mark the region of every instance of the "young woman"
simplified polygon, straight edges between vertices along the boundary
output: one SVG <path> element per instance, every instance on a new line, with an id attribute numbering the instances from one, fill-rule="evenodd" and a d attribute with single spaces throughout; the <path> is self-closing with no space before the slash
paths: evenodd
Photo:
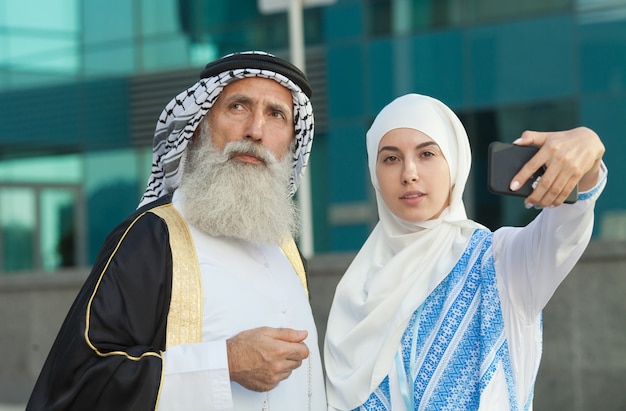
<path id="1" fill-rule="evenodd" d="M 587 128 L 550 133 L 526 132 L 514 143 L 542 147 L 510 183 L 513 191 L 543 165 L 547 170 L 531 195 L 525 199 L 526 205 L 544 208 L 534 221 L 522 228 L 506 226 L 493 232 L 466 217 L 462 195 L 470 171 L 471 155 L 467 134 L 456 115 L 439 100 L 411 93 L 394 100 L 378 114 L 366 137 L 370 175 L 376 194 L 380 220 L 338 285 L 329 316 L 325 346 L 329 410 L 532 410 L 533 388 L 542 352 L 541 311 L 584 251 L 592 235 L 594 204 L 605 184 L 607 172 L 601 160 L 605 148 L 596 134 Z M 579 192 L 577 203 L 560 205 L 578 182 Z"/>

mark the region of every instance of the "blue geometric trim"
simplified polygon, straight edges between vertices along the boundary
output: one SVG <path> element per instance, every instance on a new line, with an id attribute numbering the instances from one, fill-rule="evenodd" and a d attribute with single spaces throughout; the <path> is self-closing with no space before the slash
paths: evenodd
<path id="1" fill-rule="evenodd" d="M 515 382 L 504 332 L 504 324 L 496 279 L 492 250 L 493 233 L 488 230 L 476 230 L 463 254 L 453 269 L 414 313 L 402 337 L 400 351 L 403 369 L 399 374 L 408 386 L 415 410 L 477 410 L 480 404 L 480 396 L 491 380 L 498 368 L 502 368 L 505 374 L 512 411 L 517 409 Z M 358 410 L 391 410 L 388 376 Z"/>
<path id="2" fill-rule="evenodd" d="M 375 391 L 373 392 L 365 403 L 351 411 L 391 411 L 391 404 L 389 382 L 389 377 L 386 377 L 381 383 Z"/>
<path id="3" fill-rule="evenodd" d="M 608 171 L 605 171 L 602 179 L 595 187 L 588 191 L 581 193 L 578 194 L 578 199 L 579 201 L 586 200 L 594 196 L 603 188 L 606 183 L 607 178 L 608 174 Z"/>

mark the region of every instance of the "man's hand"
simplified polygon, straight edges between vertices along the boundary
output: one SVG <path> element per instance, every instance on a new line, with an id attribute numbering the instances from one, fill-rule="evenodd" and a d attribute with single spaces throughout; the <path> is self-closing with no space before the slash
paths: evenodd
<path id="1" fill-rule="evenodd" d="M 562 204 L 578 182 L 580 191 L 586 191 L 592 188 L 597 184 L 600 165 L 605 148 L 597 134 L 588 128 L 580 127 L 570 130 L 555 132 L 544 132 L 526 131 L 513 143 L 524 146 L 531 145 L 539 146 L 540 150 L 532 157 L 516 175 L 511 182 L 511 190 L 516 191 L 537 170 L 546 165 L 546 170 L 532 194 L 525 199 L 525 204 L 541 207 L 557 206 Z"/>
<path id="2" fill-rule="evenodd" d="M 228 363 L 231 380 L 251 390 L 261 392 L 271 390 L 281 381 L 287 378 L 294 369 L 298 368 L 309 355 L 308 347 L 303 343 L 309 332 L 285 328 L 278 328 L 262 327 L 255 329 L 243 331 L 227 340 Z"/>

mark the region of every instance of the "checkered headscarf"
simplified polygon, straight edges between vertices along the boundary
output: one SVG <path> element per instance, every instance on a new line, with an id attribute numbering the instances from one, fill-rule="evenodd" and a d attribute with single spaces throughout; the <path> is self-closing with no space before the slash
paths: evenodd
<path id="1" fill-rule="evenodd" d="M 182 92 L 169 102 L 159 117 L 154 137 L 152 171 L 146 190 L 140 202 L 139 207 L 172 192 L 178 187 L 184 160 L 184 153 L 188 143 L 201 121 L 210 109 L 225 86 L 234 81 L 249 77 L 271 78 L 292 91 L 294 110 L 295 143 L 293 154 L 293 168 L 289 188 L 290 196 L 295 193 L 309 158 L 314 132 L 314 120 L 310 101 L 311 89 L 306 76 L 295 66 L 268 53 L 256 51 L 249 51 L 227 55 L 207 65 L 201 74 L 201 79 L 190 88 Z"/>

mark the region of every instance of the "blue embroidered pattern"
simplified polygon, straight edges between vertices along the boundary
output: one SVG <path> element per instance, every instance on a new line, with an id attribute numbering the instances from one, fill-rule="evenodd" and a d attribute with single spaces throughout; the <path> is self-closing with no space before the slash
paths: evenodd
<path id="1" fill-rule="evenodd" d="M 389 377 L 385 377 L 385 378 L 364 404 L 353 411 L 384 411 L 391 410 L 390 394 L 389 383 Z"/>
<path id="2" fill-rule="evenodd" d="M 410 400 L 414 405 L 415 410 L 478 410 L 481 393 L 489 383 L 499 366 L 504 370 L 512 410 L 517 410 L 514 379 L 509 358 L 509 352 L 504 333 L 504 326 L 499 296 L 497 289 L 491 244 L 493 233 L 487 230 L 476 230 L 464 253 L 451 272 L 435 289 L 413 315 L 402 338 L 400 351 L 408 384 L 412 391 Z M 377 410 L 391 411 L 388 376 L 363 405 L 355 409 L 360 411 Z"/>
<path id="3" fill-rule="evenodd" d="M 581 193 L 578 194 L 578 200 L 586 200 L 594 196 L 603 188 L 605 183 L 606 183 L 608 173 L 609 172 L 605 173 L 601 181 L 592 189 L 587 192 Z"/>

